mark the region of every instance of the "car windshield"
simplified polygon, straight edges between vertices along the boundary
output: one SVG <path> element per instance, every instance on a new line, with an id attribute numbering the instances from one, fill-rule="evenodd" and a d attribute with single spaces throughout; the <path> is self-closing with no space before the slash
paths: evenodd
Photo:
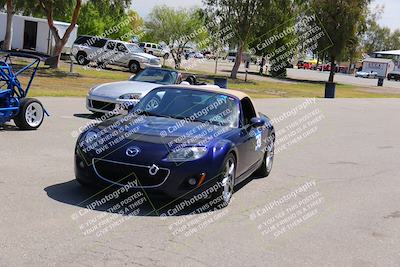
<path id="1" fill-rule="evenodd" d="M 134 44 L 126 44 L 126 46 L 131 53 L 143 53 L 144 51 L 138 46 Z"/>
<path id="2" fill-rule="evenodd" d="M 129 80 L 133 81 L 146 82 L 159 84 L 164 85 L 168 85 L 175 84 L 178 78 L 178 73 L 175 71 L 168 70 L 164 69 L 154 68 L 147 68 L 142 71 Z"/>
<path id="3" fill-rule="evenodd" d="M 174 88 L 159 88 L 153 90 L 140 100 L 133 110 L 133 112 L 149 116 L 166 117 L 184 120 L 187 122 L 198 122 L 209 123 L 215 125 L 227 127 L 237 128 L 239 123 L 239 117 L 238 100 L 232 97 L 223 94 L 206 91 Z"/>

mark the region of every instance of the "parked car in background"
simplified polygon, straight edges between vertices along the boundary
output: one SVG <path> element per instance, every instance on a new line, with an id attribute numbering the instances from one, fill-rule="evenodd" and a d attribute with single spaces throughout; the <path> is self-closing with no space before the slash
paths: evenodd
<path id="1" fill-rule="evenodd" d="M 361 71 L 357 71 L 355 75 L 355 77 L 368 78 L 378 78 L 378 73 L 373 71 L 369 72 Z"/>
<path id="2" fill-rule="evenodd" d="M 136 73 L 148 67 L 161 67 L 160 63 L 160 59 L 155 56 L 146 53 L 135 44 L 119 41 L 95 37 L 89 36 L 80 36 L 74 43 L 72 50 L 72 54 L 77 60 L 78 64 L 85 65 L 89 64 L 91 62 L 95 62 L 100 66 L 113 65 L 127 67 L 131 72 Z"/>
<path id="3" fill-rule="evenodd" d="M 216 55 L 215 55 L 210 51 L 203 51 L 202 55 L 203 54 L 207 59 L 216 59 Z"/>
<path id="4" fill-rule="evenodd" d="M 153 43 L 151 43 L 143 42 L 139 44 L 140 48 L 142 48 L 144 51 L 146 53 L 157 56 L 158 57 L 162 57 L 166 59 L 168 59 L 170 54 L 169 51 L 162 47 L 161 45 Z"/>
<path id="5" fill-rule="evenodd" d="M 202 59 L 205 57 L 202 53 L 198 52 L 197 51 L 194 55 L 195 58 Z"/>
<path id="6" fill-rule="evenodd" d="M 110 112 L 119 113 L 134 105 L 151 90 L 161 85 L 168 85 L 177 84 L 182 81 L 182 77 L 180 73 L 174 70 L 158 68 L 146 68 L 131 78 L 127 81 L 108 83 L 96 86 L 90 89 L 86 102 L 88 110 L 94 113 L 108 113 Z M 158 105 L 154 100 L 151 104 Z"/>
<path id="7" fill-rule="evenodd" d="M 394 71 L 389 73 L 388 72 L 387 79 L 390 80 L 400 81 L 400 71 Z"/>
<path id="8" fill-rule="evenodd" d="M 328 63 L 324 64 L 318 65 L 317 70 L 322 71 L 330 71 L 331 69 L 331 63 Z M 339 67 L 336 63 L 334 67 L 335 68 L 335 72 L 338 72 L 339 71 Z"/>
<path id="9" fill-rule="evenodd" d="M 236 58 L 237 52 L 229 52 L 226 58 L 226 60 L 233 62 L 235 62 Z"/>

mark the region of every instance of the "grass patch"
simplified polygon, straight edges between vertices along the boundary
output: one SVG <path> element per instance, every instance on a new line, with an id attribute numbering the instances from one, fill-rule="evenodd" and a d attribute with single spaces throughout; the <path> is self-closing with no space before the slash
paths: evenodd
<path id="1" fill-rule="evenodd" d="M 81 66 L 74 66 L 74 74 L 69 74 L 69 64 L 63 64 L 59 70 L 53 70 L 45 68 L 41 68 L 38 72 L 38 74 L 33 83 L 29 95 L 33 97 L 44 96 L 67 97 L 65 96 L 83 97 L 87 95 L 89 89 L 96 85 L 111 82 L 128 80 L 132 74 L 124 69 L 115 68 L 103 70 L 98 70 L 94 67 L 90 68 L 85 68 Z M 305 82 L 281 81 L 282 82 L 272 81 L 250 81 L 246 82 L 237 79 L 235 80 L 228 78 L 229 88 L 242 91 L 255 98 L 290 98 L 313 97 L 324 97 L 324 84 Z M 337 97 L 342 98 L 400 98 L 399 94 L 378 93 L 370 92 L 365 88 L 349 85 L 338 84 L 336 92 Z M 199 81 L 202 81 L 213 84 L 213 74 L 195 71 L 194 73 L 199 77 Z M 27 84 L 28 76 L 22 76 L 21 80 L 23 84 Z M 218 78 L 222 75 L 216 75 Z"/>

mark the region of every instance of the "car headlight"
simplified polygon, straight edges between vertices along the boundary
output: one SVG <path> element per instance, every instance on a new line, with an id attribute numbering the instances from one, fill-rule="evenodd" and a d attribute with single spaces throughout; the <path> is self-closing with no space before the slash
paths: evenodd
<path id="1" fill-rule="evenodd" d="M 92 130 L 88 130 L 85 135 L 84 138 L 84 142 L 86 145 L 90 145 L 91 144 L 98 138 L 98 134 L 97 131 Z"/>
<path id="2" fill-rule="evenodd" d="M 204 156 L 207 152 L 207 148 L 205 147 L 184 147 L 186 148 L 182 148 L 175 151 L 170 152 L 166 159 L 169 161 L 190 161 L 198 159 Z"/>
<path id="3" fill-rule="evenodd" d="M 129 100 L 139 100 L 141 98 L 142 94 L 140 93 L 129 93 L 127 94 L 122 95 L 118 98 L 120 99 Z"/>

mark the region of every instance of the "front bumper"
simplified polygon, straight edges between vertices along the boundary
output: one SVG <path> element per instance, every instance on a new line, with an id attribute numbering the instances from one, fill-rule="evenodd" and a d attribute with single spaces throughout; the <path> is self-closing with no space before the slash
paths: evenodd
<path id="1" fill-rule="evenodd" d="M 86 106 L 89 111 L 99 113 L 110 113 L 121 114 L 125 113 L 128 108 L 128 107 L 135 106 L 139 101 L 140 100 L 132 99 L 126 100 L 122 99 L 118 99 L 103 97 L 88 95 L 86 101 Z"/>
<path id="2" fill-rule="evenodd" d="M 161 64 L 157 64 L 145 63 L 140 63 L 140 68 L 143 69 L 150 67 L 159 68 L 163 67 L 162 66 Z"/>
<path id="3" fill-rule="evenodd" d="M 202 192 L 216 185 L 219 180 L 223 158 L 211 160 L 205 157 L 198 160 L 184 163 L 168 162 L 163 161 L 155 162 L 141 162 L 117 161 L 107 158 L 93 158 L 89 159 L 77 148 L 75 155 L 75 172 L 76 178 L 84 183 L 97 187 L 115 187 L 130 186 L 130 188 L 143 190 L 152 195 L 165 196 L 173 198 L 182 198 L 187 199 L 194 195 Z M 189 180 L 194 178 L 196 181 L 195 185 L 189 183 Z M 155 173 L 155 165 L 158 170 Z"/>

